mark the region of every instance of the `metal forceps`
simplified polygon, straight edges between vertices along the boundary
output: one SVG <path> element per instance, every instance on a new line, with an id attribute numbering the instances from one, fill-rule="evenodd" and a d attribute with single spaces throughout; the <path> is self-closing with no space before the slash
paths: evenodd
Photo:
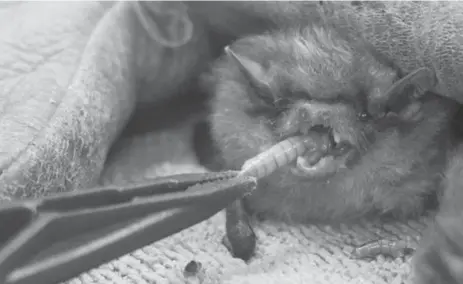
<path id="1" fill-rule="evenodd" d="M 237 172 L 227 172 L 175 175 L 148 181 L 144 183 L 126 187 L 108 187 L 64 193 L 38 199 L 0 204 L 0 284 L 46 284 L 59 283 L 116 258 L 178 232 L 208 218 L 255 188 L 256 180 L 251 177 L 236 177 Z"/>

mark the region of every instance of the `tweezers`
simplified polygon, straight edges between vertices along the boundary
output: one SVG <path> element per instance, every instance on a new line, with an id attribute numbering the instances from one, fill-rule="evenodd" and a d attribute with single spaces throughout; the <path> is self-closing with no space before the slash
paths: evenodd
<path id="1" fill-rule="evenodd" d="M 77 191 L 36 199 L 0 204 L 0 284 L 49 284 L 62 282 L 109 261 L 178 232 L 210 217 L 256 187 L 256 180 L 251 177 L 236 177 L 238 172 L 231 171 L 216 173 L 185 174 L 159 178 L 126 187 L 108 187 Z"/>

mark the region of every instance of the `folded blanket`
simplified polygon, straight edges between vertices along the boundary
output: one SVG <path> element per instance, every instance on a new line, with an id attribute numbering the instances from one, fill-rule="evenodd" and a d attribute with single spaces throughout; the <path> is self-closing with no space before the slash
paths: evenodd
<path id="1" fill-rule="evenodd" d="M 0 201 L 18 198 L 42 196 L 46 194 L 91 187 L 95 185 L 103 168 L 107 154 L 115 139 L 123 130 L 134 110 L 136 101 L 156 103 L 190 88 L 189 79 L 196 76 L 202 65 L 206 67 L 210 53 L 203 32 L 192 33 L 187 44 L 173 49 L 161 45 L 148 35 L 139 21 L 132 7 L 133 2 L 88 2 L 58 3 L 16 2 L 0 5 L 0 19 L 6 28 L 0 30 L 0 88 L 0 128 Z"/>
<path id="2" fill-rule="evenodd" d="M 407 283 L 411 271 L 410 258 L 393 260 L 381 257 L 374 261 L 353 260 L 348 257 L 354 245 L 383 237 L 390 240 L 405 239 L 408 235 L 416 239 L 426 226 L 427 219 L 405 223 L 376 224 L 364 223 L 353 226 L 345 225 L 335 228 L 328 226 L 292 226 L 267 222 L 256 224 L 256 233 L 259 239 L 256 255 L 249 264 L 232 257 L 221 243 L 224 233 L 224 215 L 220 213 L 212 218 L 161 241 L 140 249 L 130 254 L 83 274 L 68 282 L 69 284 L 114 283 L 158 283 L 202 283 L 206 284 L 229 283 L 264 283 L 268 284 L 323 283 L 389 283 Z M 117 144 L 118 151 L 113 154 L 102 176 L 102 184 L 121 184 L 152 177 L 180 173 L 205 171 L 197 163 L 191 148 L 191 127 L 185 127 L 180 129 L 152 133 L 122 140 Z M 196 260 L 202 263 L 202 270 L 196 277 L 185 278 L 183 274 L 184 267 L 190 260 Z"/>
<path id="3" fill-rule="evenodd" d="M 58 3 L 15 2 L 9 5 L 0 5 L 1 21 L 5 21 L 4 28 L 0 30 L 0 45 L 2 49 L 0 56 L 0 84 L 2 91 L 0 95 L 0 124 L 2 131 L 0 135 L 0 200 L 28 197 L 35 197 L 50 193 L 88 187 L 98 180 L 109 147 L 131 113 L 135 100 L 131 86 L 132 75 L 126 70 L 130 60 L 129 51 L 120 43 L 130 37 L 127 28 L 118 30 L 106 28 L 118 18 L 106 18 L 107 11 L 112 7 L 111 3 L 88 2 Z M 112 45 L 108 46 L 102 32 L 113 39 Z M 113 68 L 115 57 L 120 68 Z M 111 79 L 107 74 L 112 71 Z"/>

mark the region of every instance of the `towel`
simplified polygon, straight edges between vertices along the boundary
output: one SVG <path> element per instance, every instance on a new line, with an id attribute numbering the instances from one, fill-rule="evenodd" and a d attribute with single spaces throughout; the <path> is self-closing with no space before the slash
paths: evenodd
<path id="1" fill-rule="evenodd" d="M 207 41 L 200 29 L 190 34 L 188 42 L 180 47 L 171 48 L 160 45 L 145 32 L 133 9 L 135 2 L 125 1 L 83 1 L 70 3 L 58 2 L 13 2 L 0 4 L 0 20 L 5 28 L 0 29 L 0 141 L 0 201 L 24 198 L 33 198 L 65 191 L 70 191 L 95 186 L 101 174 L 109 150 L 132 116 L 138 110 L 137 105 L 146 105 L 147 101 L 158 105 L 185 90 L 192 92 L 189 80 L 200 72 L 201 66 L 207 66 L 210 54 Z"/>
<path id="2" fill-rule="evenodd" d="M 417 240 L 426 226 L 428 219 L 414 220 L 404 223 L 400 222 L 384 224 L 373 221 L 350 225 L 331 226 L 309 225 L 300 226 L 276 223 L 268 221 L 254 224 L 258 238 L 256 256 L 248 263 L 232 257 L 221 242 L 224 233 L 224 214 L 221 212 L 211 218 L 172 236 L 147 246 L 78 276 L 66 283 L 71 284 L 137 283 L 135 284 L 190 283 L 216 284 L 221 283 L 264 283 L 269 284 L 324 283 L 408 283 L 411 275 L 410 257 L 392 259 L 381 256 L 374 260 L 354 260 L 348 256 L 355 245 L 380 238 L 391 240 L 411 238 Z M 110 157 L 102 176 L 102 183 L 123 185 L 137 180 L 172 174 L 206 171 L 197 162 L 191 147 L 192 128 L 190 124 L 180 128 L 158 131 L 123 139 L 118 142 L 117 149 Z M 191 259 L 201 263 L 201 269 L 196 276 L 185 277 L 183 273 L 184 267 Z"/>

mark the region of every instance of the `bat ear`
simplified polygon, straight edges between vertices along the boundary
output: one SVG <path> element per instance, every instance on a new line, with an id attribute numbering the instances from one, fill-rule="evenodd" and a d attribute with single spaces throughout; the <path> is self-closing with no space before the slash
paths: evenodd
<path id="1" fill-rule="evenodd" d="M 403 96 L 406 89 L 413 87 L 414 91 L 413 97 L 417 99 L 423 96 L 426 92 L 431 90 L 436 86 L 437 80 L 434 72 L 428 68 L 424 67 L 416 70 L 410 73 L 396 82 L 386 91 L 385 96 L 391 101 L 396 101 L 399 96 Z"/>
<path id="2" fill-rule="evenodd" d="M 240 55 L 236 53 L 227 45 L 224 49 L 225 53 L 228 57 L 233 58 L 238 65 L 239 65 L 240 69 L 251 82 L 260 86 L 264 85 L 267 86 L 269 85 L 269 79 L 268 72 L 261 63 L 255 61 L 247 57 Z"/>

